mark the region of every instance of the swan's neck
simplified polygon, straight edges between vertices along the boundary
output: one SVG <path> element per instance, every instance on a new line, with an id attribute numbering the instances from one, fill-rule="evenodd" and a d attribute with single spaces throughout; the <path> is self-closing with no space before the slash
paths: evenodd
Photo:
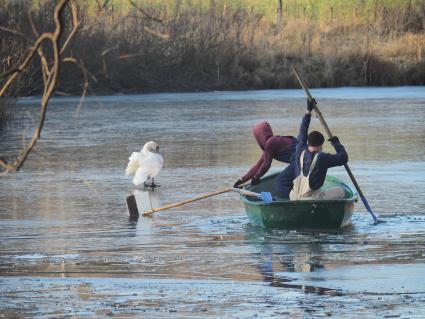
<path id="1" fill-rule="evenodd" d="M 143 147 L 142 152 L 145 153 L 151 152 L 148 147 Z"/>

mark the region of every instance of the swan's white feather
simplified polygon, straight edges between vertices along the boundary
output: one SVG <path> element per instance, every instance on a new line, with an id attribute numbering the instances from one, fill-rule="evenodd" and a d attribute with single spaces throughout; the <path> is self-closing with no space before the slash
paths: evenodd
<path id="1" fill-rule="evenodd" d="M 143 183 L 147 179 L 153 178 L 158 175 L 163 166 L 163 157 L 157 153 L 151 152 L 147 146 L 150 142 L 145 144 L 145 145 L 141 152 L 133 152 L 129 158 L 129 162 L 126 169 L 126 175 L 135 175 L 133 179 L 133 184 L 137 186 Z"/>
<path id="2" fill-rule="evenodd" d="M 133 152 L 129 158 L 129 162 L 126 169 L 125 174 L 127 175 L 131 175 L 135 174 L 139 166 L 138 156 L 140 155 L 140 152 Z"/>
<path id="3" fill-rule="evenodd" d="M 142 167 L 139 167 L 136 172 L 133 179 L 133 184 L 137 186 L 145 182 L 148 176 L 148 172 L 147 172 L 146 168 Z"/>

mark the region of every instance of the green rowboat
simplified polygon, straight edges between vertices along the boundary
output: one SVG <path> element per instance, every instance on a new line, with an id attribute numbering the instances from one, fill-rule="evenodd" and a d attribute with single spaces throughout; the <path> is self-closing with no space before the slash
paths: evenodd
<path id="1" fill-rule="evenodd" d="M 259 185 L 246 187 L 248 190 L 259 193 L 263 191 L 271 192 L 274 199 L 272 203 L 266 204 L 260 200 L 242 195 L 240 196 L 245 208 L 248 218 L 251 223 L 267 228 L 278 229 L 320 228 L 324 229 L 344 227 L 350 224 L 354 205 L 357 200 L 357 194 L 347 185 L 340 180 L 331 176 L 327 176 L 322 189 L 326 189 L 337 186 L 342 186 L 345 190 L 345 198 L 338 200 L 315 200 L 293 201 L 277 198 L 276 197 L 275 185 L 274 181 L 279 173 L 275 173 L 262 178 Z"/>

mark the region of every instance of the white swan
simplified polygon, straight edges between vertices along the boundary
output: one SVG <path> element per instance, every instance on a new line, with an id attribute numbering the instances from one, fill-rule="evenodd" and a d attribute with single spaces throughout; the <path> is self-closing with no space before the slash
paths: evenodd
<path id="1" fill-rule="evenodd" d="M 125 174 L 128 175 L 134 175 L 133 184 L 137 186 L 143 183 L 148 179 L 152 179 L 151 184 L 145 184 L 145 186 L 149 186 L 153 188 L 157 186 L 154 182 L 154 177 L 158 175 L 163 166 L 163 157 L 158 153 L 159 149 L 158 145 L 155 142 L 151 141 L 146 143 L 141 151 L 142 152 L 133 152 L 129 158 L 129 162 L 126 169 Z"/>

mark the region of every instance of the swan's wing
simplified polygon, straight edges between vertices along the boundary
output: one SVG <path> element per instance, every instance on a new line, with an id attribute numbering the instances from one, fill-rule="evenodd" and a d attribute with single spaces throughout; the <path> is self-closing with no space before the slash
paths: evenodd
<path id="1" fill-rule="evenodd" d="M 140 157 L 140 153 L 136 152 L 133 152 L 129 158 L 129 160 L 125 173 L 126 175 L 130 175 L 134 174 L 137 170 L 139 166 L 139 162 L 138 158 Z"/>
<path id="2" fill-rule="evenodd" d="M 164 165 L 164 160 L 162 155 L 158 154 L 155 155 L 158 157 L 158 161 L 160 162 L 161 168 L 161 170 Z"/>
<path id="3" fill-rule="evenodd" d="M 152 153 L 153 159 L 154 163 L 155 162 L 154 166 L 158 169 L 158 173 L 162 168 L 164 163 L 163 157 L 160 154 L 156 153 Z"/>
<path id="4" fill-rule="evenodd" d="M 143 156 L 143 160 L 140 162 L 141 166 L 145 167 L 148 173 L 148 177 L 152 178 L 156 176 L 160 171 L 162 169 L 163 163 L 163 159 L 161 155 L 154 153 L 150 153 Z"/>
<path id="5" fill-rule="evenodd" d="M 144 166 L 140 166 L 136 171 L 135 175 L 133 179 L 133 184 L 137 186 L 145 182 L 149 174 Z"/>

